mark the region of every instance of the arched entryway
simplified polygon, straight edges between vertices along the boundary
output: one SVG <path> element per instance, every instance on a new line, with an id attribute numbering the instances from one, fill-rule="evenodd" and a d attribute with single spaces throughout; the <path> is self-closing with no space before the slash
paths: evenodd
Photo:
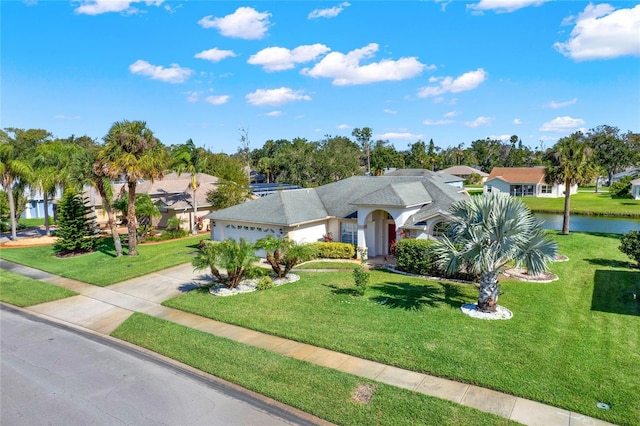
<path id="1" fill-rule="evenodd" d="M 398 235 L 395 220 L 391 214 L 384 210 L 378 209 L 367 214 L 364 226 L 365 232 L 366 246 L 370 257 L 385 255 L 389 254 L 392 245 L 397 241 Z"/>

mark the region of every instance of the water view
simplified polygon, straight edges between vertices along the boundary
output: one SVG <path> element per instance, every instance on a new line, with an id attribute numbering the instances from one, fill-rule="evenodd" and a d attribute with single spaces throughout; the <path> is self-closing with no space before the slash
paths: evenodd
<path id="1" fill-rule="evenodd" d="M 614 218 L 595 216 L 589 216 L 571 215 L 570 222 L 570 231 L 587 232 L 617 233 L 622 234 L 634 230 L 640 231 L 640 219 L 622 218 Z M 543 229 L 562 230 L 563 214 L 554 214 L 536 213 L 535 216 L 540 220 L 544 221 Z"/>

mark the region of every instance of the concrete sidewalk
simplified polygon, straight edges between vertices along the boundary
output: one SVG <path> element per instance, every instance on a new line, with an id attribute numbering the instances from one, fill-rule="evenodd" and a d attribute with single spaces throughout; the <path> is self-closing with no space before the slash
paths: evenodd
<path id="1" fill-rule="evenodd" d="M 488 412 L 528 425 L 554 426 L 605 425 L 609 423 L 566 410 L 487 389 L 399 368 L 251 330 L 162 306 L 163 301 L 184 293 L 206 282 L 206 275 L 194 273 L 191 264 L 181 265 L 103 288 L 94 286 L 2 260 L 0 267 L 38 280 L 76 291 L 79 295 L 26 308 L 30 311 L 81 328 L 108 335 L 134 312 L 140 312 L 225 338 L 340 371 L 440 398 Z"/>

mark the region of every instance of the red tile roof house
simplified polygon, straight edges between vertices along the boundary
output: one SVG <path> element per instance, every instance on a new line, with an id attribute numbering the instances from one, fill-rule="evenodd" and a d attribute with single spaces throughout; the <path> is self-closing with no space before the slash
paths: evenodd
<path id="1" fill-rule="evenodd" d="M 492 170 L 483 186 L 483 193 L 502 192 L 506 192 L 513 196 L 552 197 L 564 197 L 564 185 L 552 184 L 545 183 L 545 167 L 533 167 L 505 168 L 497 167 Z M 571 194 L 577 193 L 578 185 L 573 185 L 570 190 Z"/>

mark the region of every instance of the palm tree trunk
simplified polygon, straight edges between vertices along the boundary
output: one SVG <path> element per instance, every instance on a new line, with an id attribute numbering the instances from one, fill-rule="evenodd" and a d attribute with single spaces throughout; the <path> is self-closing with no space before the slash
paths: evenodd
<path id="1" fill-rule="evenodd" d="M 561 235 L 569 235 L 570 209 L 570 190 L 571 186 L 570 181 L 566 180 L 565 183 L 565 196 L 563 221 L 563 225 Z"/>
<path id="2" fill-rule="evenodd" d="M 196 189 L 195 185 L 193 188 L 194 214 L 194 224 L 192 233 L 194 234 L 194 235 L 198 233 L 198 226 L 197 207 Z"/>
<path id="3" fill-rule="evenodd" d="M 137 182 L 128 182 L 128 210 L 127 214 L 128 228 L 128 245 L 129 249 L 128 256 L 138 256 L 137 245 L 137 229 L 138 225 L 135 213 L 135 196 L 136 186 Z"/>
<path id="4" fill-rule="evenodd" d="M 11 227 L 11 240 L 17 240 L 16 224 L 16 220 L 15 215 L 16 213 L 14 197 L 12 185 L 8 184 L 9 185 L 4 185 L 7 191 L 9 206 L 10 211 Z"/>
<path id="5" fill-rule="evenodd" d="M 497 271 L 492 271 L 488 272 L 483 272 L 481 276 L 478 303 L 478 310 L 482 312 L 495 312 L 497 305 L 499 293 L 499 289 L 497 275 Z"/>
<path id="6" fill-rule="evenodd" d="M 48 211 L 48 197 L 46 191 L 43 191 L 43 202 L 44 214 L 45 234 L 46 236 L 50 236 L 50 225 Z"/>
<path id="7" fill-rule="evenodd" d="M 108 219 L 108 225 L 111 231 L 113 241 L 117 257 L 122 256 L 122 246 L 116 223 L 115 216 L 113 210 L 111 206 L 111 201 L 108 197 L 105 189 L 100 178 L 95 183 L 98 191 L 103 201 L 103 206 L 107 213 Z"/>

